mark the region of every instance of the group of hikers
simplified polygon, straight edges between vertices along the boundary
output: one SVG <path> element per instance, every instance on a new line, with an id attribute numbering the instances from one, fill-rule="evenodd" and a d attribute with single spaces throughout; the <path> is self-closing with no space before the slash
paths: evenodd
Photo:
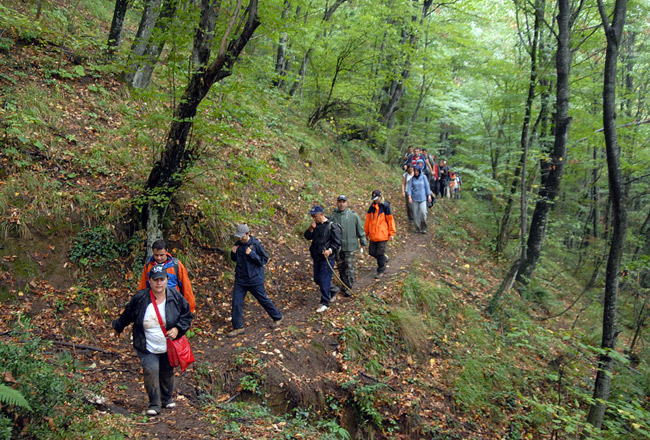
<path id="1" fill-rule="evenodd" d="M 196 305 L 194 295 L 187 271 L 183 264 L 169 253 L 165 240 L 157 240 L 152 245 L 152 254 L 144 266 L 137 292 L 131 299 L 120 316 L 111 324 L 118 335 L 129 325 L 133 323 L 133 344 L 142 366 L 145 386 L 149 399 L 149 406 L 145 413 L 150 416 L 159 415 L 162 408 L 175 408 L 173 399 L 174 379 L 173 368 L 168 358 L 167 342 L 182 337 L 190 327 Z M 352 295 L 355 282 L 355 263 L 357 250 L 363 253 L 365 246 L 377 263 L 375 278 L 380 279 L 386 271 L 386 247 L 396 234 L 396 228 L 390 204 L 386 202 L 380 190 L 374 190 L 363 223 L 360 216 L 348 207 L 348 198 L 344 195 L 338 195 L 335 207 L 327 217 L 323 206 L 315 203 L 309 211 L 312 221 L 303 234 L 305 239 L 311 242 L 309 249 L 313 264 L 313 280 L 319 286 L 320 300 L 316 313 L 325 313 L 339 293 L 348 297 Z M 427 209 L 435 203 L 436 198 L 460 198 L 461 177 L 449 169 L 446 161 L 435 162 L 435 157 L 423 149 L 410 147 L 403 159 L 402 195 L 405 200 L 408 219 L 418 233 L 427 234 Z M 277 328 L 283 320 L 283 315 L 266 293 L 264 267 L 268 261 L 268 256 L 260 240 L 252 235 L 247 224 L 239 224 L 234 231 L 235 242 L 230 250 L 230 258 L 236 264 L 231 306 L 232 328 L 226 335 L 231 339 L 245 332 L 243 310 L 246 294 L 250 292 L 272 320 L 268 327 Z M 334 276 L 339 283 L 331 282 Z"/>
<path id="2" fill-rule="evenodd" d="M 137 292 L 131 299 L 120 316 L 111 324 L 118 336 L 128 324 L 133 324 L 133 343 L 142 367 L 145 387 L 149 400 L 149 406 L 145 414 L 152 417 L 160 414 L 162 408 L 173 408 L 174 373 L 167 354 L 167 339 L 174 340 L 183 336 L 190 327 L 196 305 L 193 291 L 185 266 L 169 253 L 165 240 L 157 240 L 152 245 L 153 253 L 144 266 Z M 326 312 L 340 291 L 344 296 L 352 296 L 355 277 L 355 253 L 367 246 L 369 255 L 377 259 L 376 278 L 380 278 L 386 271 L 386 246 L 396 233 L 395 224 L 389 203 L 385 202 L 380 189 L 371 193 L 372 200 L 363 223 L 358 214 L 348 208 L 348 198 L 344 195 L 337 196 L 336 207 L 328 218 L 321 205 L 314 204 L 309 211 L 312 221 L 303 236 L 311 242 L 309 250 L 313 263 L 313 277 L 320 290 L 320 300 L 316 313 Z M 283 321 L 283 315 L 266 293 L 264 268 L 269 258 L 261 242 L 253 235 L 246 224 L 240 224 L 235 229 L 234 236 L 236 240 L 230 251 L 231 260 L 235 263 L 235 276 L 231 304 L 232 330 L 226 334 L 232 339 L 245 332 L 243 308 L 246 295 L 249 291 L 272 319 L 268 327 L 275 328 Z M 332 284 L 332 276 L 337 276 L 341 288 Z M 336 265 L 339 274 L 333 273 Z"/>
<path id="3" fill-rule="evenodd" d="M 425 148 L 413 147 L 409 146 L 403 158 L 402 167 L 404 171 L 402 179 L 402 195 L 404 199 L 409 224 L 413 225 L 416 233 L 427 234 L 427 210 L 435 203 L 436 199 L 451 198 L 460 199 L 462 180 L 459 174 L 451 170 L 445 159 L 437 163 L 433 154 L 429 154 Z"/>

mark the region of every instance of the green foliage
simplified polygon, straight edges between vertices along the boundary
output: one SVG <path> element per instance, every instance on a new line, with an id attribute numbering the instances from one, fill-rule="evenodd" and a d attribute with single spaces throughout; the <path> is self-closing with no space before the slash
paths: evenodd
<path id="1" fill-rule="evenodd" d="M 32 410 L 29 404 L 23 395 L 18 391 L 0 382 L 0 403 L 16 406 L 20 408 L 24 408 L 28 410 Z"/>
<path id="2" fill-rule="evenodd" d="M 16 381 L 15 389 L 8 389 L 23 396 L 24 401 L 16 394 L 11 396 L 4 385 L 0 392 L 3 402 L 10 403 L 12 399 L 17 404 L 10 409 L 5 406 L 5 411 L 28 418 L 26 434 L 35 438 L 62 438 L 66 435 L 80 435 L 80 429 L 91 431 L 93 427 L 85 418 L 93 408 L 85 403 L 84 394 L 84 387 L 80 386 L 80 374 L 84 368 L 79 366 L 71 367 L 71 363 L 58 365 L 47 362 L 45 352 L 49 350 L 51 345 L 32 335 L 30 322 L 25 319 L 19 319 L 14 326 L 14 330 L 10 335 L 18 341 L 0 344 L 0 371 L 8 372 Z M 3 434 L 10 432 L 14 435 L 19 435 L 19 428 L 7 423 L 6 418 L 0 417 L 0 430 Z M 86 392 L 97 393 L 97 388 Z"/>
<path id="3" fill-rule="evenodd" d="M 85 268 L 96 267 L 102 267 L 117 260 L 120 257 L 126 255 L 128 248 L 126 244 L 118 242 L 110 231 L 102 226 L 92 228 L 88 228 L 79 233 L 74 239 L 69 255 L 71 261 L 76 263 Z"/>
<path id="4" fill-rule="evenodd" d="M 388 423 L 388 428 L 395 424 L 394 420 L 390 419 L 386 420 L 379 408 L 383 399 L 381 391 L 386 388 L 385 384 L 379 383 L 367 385 L 362 384 L 358 379 L 354 378 L 341 385 L 343 388 L 350 391 L 351 395 L 348 399 L 360 413 L 363 419 L 371 422 L 378 427 L 382 427 L 384 423 Z"/>

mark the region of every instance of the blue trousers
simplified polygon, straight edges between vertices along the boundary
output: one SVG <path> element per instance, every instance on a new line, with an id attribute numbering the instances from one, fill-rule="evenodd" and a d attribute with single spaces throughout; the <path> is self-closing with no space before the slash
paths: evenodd
<path id="1" fill-rule="evenodd" d="M 234 329 L 244 328 L 243 311 L 244 300 L 247 292 L 250 292 L 274 321 L 282 320 L 282 315 L 271 300 L 266 295 L 264 284 L 261 284 L 253 286 L 244 286 L 235 282 L 233 290 L 232 303 L 232 324 Z"/>
<path id="2" fill-rule="evenodd" d="M 330 266 L 333 267 L 335 263 L 335 258 L 331 258 L 328 266 L 328 260 L 324 259 L 314 260 L 313 268 L 314 282 L 319 286 L 321 295 L 320 304 L 324 305 L 329 307 L 330 301 L 330 289 L 333 273 Z"/>

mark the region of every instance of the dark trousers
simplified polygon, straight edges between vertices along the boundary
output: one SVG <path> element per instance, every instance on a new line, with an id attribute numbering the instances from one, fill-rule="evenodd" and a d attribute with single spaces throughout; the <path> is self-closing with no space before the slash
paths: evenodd
<path id="1" fill-rule="evenodd" d="M 275 321 L 282 319 L 282 315 L 271 300 L 266 295 L 264 284 L 252 286 L 244 286 L 235 282 L 232 297 L 232 324 L 234 329 L 243 328 L 244 326 L 243 313 L 243 308 L 245 297 L 247 292 L 250 292 L 271 318 Z"/>
<path id="2" fill-rule="evenodd" d="M 313 267 L 313 273 L 314 281 L 319 287 L 321 296 L 320 300 L 320 304 L 324 305 L 329 307 L 330 299 L 330 289 L 333 273 L 330 264 L 333 268 L 335 262 L 335 258 L 331 258 L 328 266 L 328 260 L 324 259 L 314 260 Z"/>
<path id="3" fill-rule="evenodd" d="M 353 288 L 354 280 L 354 267 L 355 251 L 340 251 L 336 259 L 338 268 L 339 275 L 343 283 L 350 288 Z M 344 285 L 343 288 L 344 292 L 348 290 L 346 288 Z"/>
<path id="4" fill-rule="evenodd" d="M 405 203 L 408 221 L 412 224 L 414 220 L 413 215 L 413 210 L 412 203 L 409 202 L 409 197 L 407 194 L 405 197 Z"/>
<path id="5" fill-rule="evenodd" d="M 377 242 L 371 241 L 370 242 L 368 250 L 370 256 L 376 258 L 378 266 L 377 269 L 377 273 L 381 273 L 385 272 L 386 268 L 386 258 L 385 253 L 387 245 L 387 241 L 381 241 Z"/>
<path id="6" fill-rule="evenodd" d="M 144 384 L 149 398 L 149 408 L 160 411 L 162 406 L 172 402 L 172 395 L 174 387 L 174 378 L 173 369 L 169 362 L 167 353 L 158 354 L 146 353 L 136 350 L 143 369 Z"/>

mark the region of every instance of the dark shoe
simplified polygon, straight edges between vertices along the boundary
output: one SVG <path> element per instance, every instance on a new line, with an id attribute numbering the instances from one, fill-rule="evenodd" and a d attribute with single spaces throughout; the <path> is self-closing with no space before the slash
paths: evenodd
<path id="1" fill-rule="evenodd" d="M 272 329 L 276 329 L 275 328 L 279 327 L 279 326 L 282 322 L 284 318 L 280 318 L 279 320 L 275 320 L 268 326 Z"/>
<path id="2" fill-rule="evenodd" d="M 235 329 L 228 333 L 227 334 L 226 336 L 230 338 L 233 338 L 244 333 L 245 332 L 245 328 L 242 327 L 242 328 Z"/>
<path id="3" fill-rule="evenodd" d="M 344 297 L 350 297 L 352 296 L 351 292 L 347 289 L 343 289 L 342 293 Z"/>

